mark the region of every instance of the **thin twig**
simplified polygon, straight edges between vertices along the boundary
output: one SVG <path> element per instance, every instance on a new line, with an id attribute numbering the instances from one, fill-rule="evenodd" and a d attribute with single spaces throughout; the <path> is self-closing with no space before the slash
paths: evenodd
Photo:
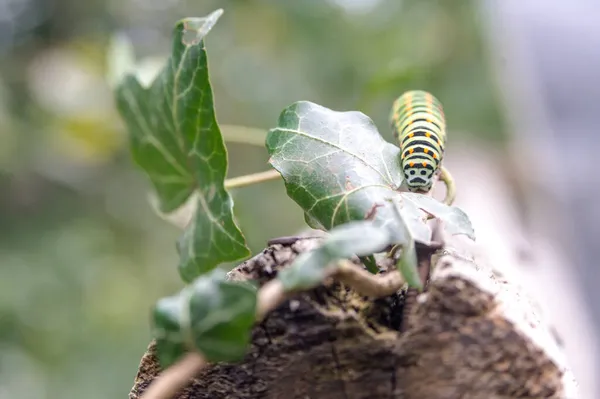
<path id="1" fill-rule="evenodd" d="M 438 250 L 444 247 L 445 240 L 443 228 L 443 223 L 440 219 L 435 219 L 432 224 L 432 242 L 428 244 L 419 243 L 415 243 L 417 254 L 418 270 L 420 279 L 423 284 L 423 290 L 427 289 L 432 269 L 432 255 Z M 411 312 L 417 301 L 417 297 L 419 294 L 418 290 L 414 288 L 409 288 L 406 293 L 404 303 L 401 327 L 401 332 L 406 332 L 410 327 L 411 323 Z"/>
<path id="2" fill-rule="evenodd" d="M 167 399 L 172 397 L 189 383 L 192 378 L 198 374 L 198 372 L 209 364 L 199 352 L 190 352 L 183 356 L 182 359 L 164 371 L 154 380 L 143 394 L 141 399 Z"/>
<path id="3" fill-rule="evenodd" d="M 396 270 L 383 274 L 374 275 L 347 260 L 343 260 L 338 262 L 338 267 L 332 271 L 332 275 L 335 279 L 351 287 L 360 294 L 365 296 L 377 298 L 391 295 L 400 290 L 405 282 L 400 273 Z"/>
<path id="4" fill-rule="evenodd" d="M 401 332 L 407 331 L 410 327 L 410 319 L 412 310 L 417 300 L 419 293 L 417 289 L 410 287 L 405 294 L 401 326 Z M 431 269 L 431 252 L 422 249 L 417 251 L 417 257 L 419 277 L 423 285 L 423 289 L 426 290 Z"/>

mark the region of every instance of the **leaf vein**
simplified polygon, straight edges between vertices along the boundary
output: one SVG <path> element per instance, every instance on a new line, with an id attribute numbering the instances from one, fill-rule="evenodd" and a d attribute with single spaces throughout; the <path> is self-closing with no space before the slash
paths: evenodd
<path id="1" fill-rule="evenodd" d="M 151 127 L 146 123 L 146 119 L 143 117 L 136 98 L 131 89 L 127 89 L 124 93 L 124 95 L 136 120 L 144 135 L 140 141 L 143 143 L 147 143 L 155 147 L 176 170 L 183 175 L 187 175 L 187 172 L 172 155 L 160 142 L 153 133 Z"/>
<path id="2" fill-rule="evenodd" d="M 153 146 L 162 154 L 165 158 L 180 174 L 184 176 L 190 174 L 173 156 L 162 144 L 154 135 L 148 135 L 144 141 Z"/>
<path id="3" fill-rule="evenodd" d="M 360 187 L 354 188 L 343 193 L 342 192 L 343 196 L 340 199 L 334 210 L 334 211 L 330 220 L 330 227 L 334 227 L 334 222 L 340 207 L 342 203 L 343 203 L 347 202 L 345 201 L 350 195 L 366 188 L 380 186 L 385 188 L 390 189 L 388 186 L 376 184 L 373 184 L 369 185 L 365 185 Z"/>
<path id="4" fill-rule="evenodd" d="M 381 172 L 361 156 L 350 151 L 336 144 L 316 136 L 312 136 L 296 129 L 281 128 L 280 126 L 279 130 L 284 131 L 290 133 L 294 133 L 301 136 L 314 140 L 338 149 L 341 151 L 350 155 L 358 160 L 381 176 L 387 183 L 392 184 L 392 182 L 385 177 Z"/>
<path id="5" fill-rule="evenodd" d="M 190 46 L 186 46 L 184 51 L 180 58 L 179 63 L 174 75 L 172 92 L 171 97 L 172 106 L 171 107 L 172 116 L 174 123 L 175 127 L 176 139 L 179 145 L 181 152 L 185 154 L 183 138 L 181 134 L 181 128 L 179 119 L 177 118 L 179 101 L 177 99 L 177 94 L 179 85 L 179 81 L 181 73 L 183 69 L 184 62 L 189 52 Z"/>

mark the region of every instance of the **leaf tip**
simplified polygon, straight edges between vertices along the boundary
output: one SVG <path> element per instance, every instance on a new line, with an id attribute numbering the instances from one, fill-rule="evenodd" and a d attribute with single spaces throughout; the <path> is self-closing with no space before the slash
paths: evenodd
<path id="1" fill-rule="evenodd" d="M 223 8 L 219 8 L 208 15 L 204 17 L 190 17 L 180 20 L 176 25 L 178 30 L 181 29 L 181 41 L 186 46 L 191 46 L 198 45 L 210 31 L 224 12 Z"/>
<path id="2" fill-rule="evenodd" d="M 106 51 L 107 65 L 107 71 L 105 77 L 107 82 L 111 88 L 117 87 L 124 77 L 134 69 L 136 62 L 135 54 L 132 42 L 124 32 L 117 32 L 110 37 L 108 47 Z"/>

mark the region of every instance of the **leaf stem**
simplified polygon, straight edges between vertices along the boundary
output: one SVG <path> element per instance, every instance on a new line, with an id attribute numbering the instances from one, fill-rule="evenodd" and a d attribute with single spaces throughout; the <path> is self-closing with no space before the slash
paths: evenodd
<path id="1" fill-rule="evenodd" d="M 272 169 L 272 170 L 245 175 L 225 180 L 224 185 L 226 189 L 229 189 L 241 187 L 277 179 L 281 177 L 280 173 L 276 170 Z"/>
<path id="2" fill-rule="evenodd" d="M 440 180 L 446 185 L 446 195 L 444 199 L 444 204 L 451 206 L 455 200 L 456 194 L 456 186 L 453 178 L 448 169 L 443 166 L 441 167 Z"/>
<path id="3" fill-rule="evenodd" d="M 264 149 L 267 134 L 267 130 L 239 125 L 232 125 L 222 124 L 220 126 L 223 138 L 227 142 L 257 146 L 263 147 Z"/>

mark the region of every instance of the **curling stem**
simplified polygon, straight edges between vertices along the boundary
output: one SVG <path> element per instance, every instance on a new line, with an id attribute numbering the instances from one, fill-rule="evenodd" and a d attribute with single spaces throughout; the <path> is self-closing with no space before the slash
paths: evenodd
<path id="1" fill-rule="evenodd" d="M 445 204 L 451 206 L 455 200 L 456 194 L 456 186 L 453 178 L 448 169 L 442 166 L 441 169 L 440 180 L 443 181 L 446 187 L 446 195 L 444 201 Z"/>

